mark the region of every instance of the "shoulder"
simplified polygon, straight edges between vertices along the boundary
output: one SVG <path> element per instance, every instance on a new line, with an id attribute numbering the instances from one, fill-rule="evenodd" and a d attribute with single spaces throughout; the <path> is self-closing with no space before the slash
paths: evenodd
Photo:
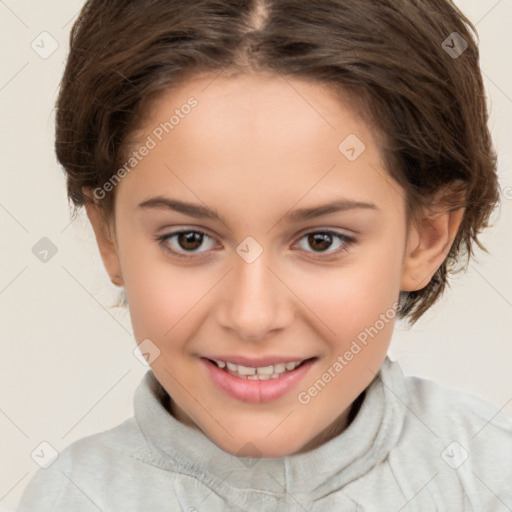
<path id="1" fill-rule="evenodd" d="M 153 452 L 148 448 L 144 438 L 138 429 L 133 416 L 116 427 L 80 439 L 72 443 L 61 451 L 55 461 L 45 469 L 38 469 L 29 482 L 22 496 L 16 512 L 40 512 L 64 510 L 61 506 L 72 504 L 77 512 L 96 511 L 100 505 L 94 497 L 101 496 L 108 486 L 112 484 L 112 475 L 121 473 L 120 468 L 129 469 L 130 466 L 152 464 Z"/>
<path id="2" fill-rule="evenodd" d="M 411 376 L 405 376 L 405 384 L 409 398 L 407 416 L 415 415 L 419 421 L 424 420 L 432 430 L 439 435 L 456 435 L 465 440 L 475 440 L 479 438 L 491 444 L 497 440 L 504 442 L 512 442 L 512 418 L 495 406 L 479 397 L 469 393 L 447 387 L 428 379 Z"/>
<path id="3" fill-rule="evenodd" d="M 512 418 L 497 407 L 474 395 L 447 387 L 428 379 L 406 376 L 403 381 L 406 395 L 402 397 L 405 413 L 400 439 L 389 460 L 396 477 L 406 485 L 418 475 L 417 484 L 427 485 L 430 495 L 454 496 L 459 495 L 469 510 L 500 510 L 504 503 L 512 503 L 511 487 L 512 477 Z"/>

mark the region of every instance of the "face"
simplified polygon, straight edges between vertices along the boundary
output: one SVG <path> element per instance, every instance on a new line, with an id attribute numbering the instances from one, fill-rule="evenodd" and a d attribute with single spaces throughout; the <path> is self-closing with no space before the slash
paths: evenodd
<path id="1" fill-rule="evenodd" d="M 385 357 L 392 334 L 397 300 L 404 281 L 408 236 L 403 189 L 385 171 L 372 129 L 354 114 L 346 103 L 322 85 L 274 76 L 256 75 L 237 77 L 199 77 L 158 97 L 153 103 L 134 149 L 139 151 L 136 165 L 116 187 L 115 226 L 115 256 L 126 292 L 136 341 L 152 348 L 152 371 L 173 399 L 173 414 L 181 421 L 200 430 L 224 450 L 234 454 L 274 457 L 305 451 L 318 446 L 345 428 L 351 404 L 373 379 Z M 173 126 L 165 125 L 174 113 Z"/>

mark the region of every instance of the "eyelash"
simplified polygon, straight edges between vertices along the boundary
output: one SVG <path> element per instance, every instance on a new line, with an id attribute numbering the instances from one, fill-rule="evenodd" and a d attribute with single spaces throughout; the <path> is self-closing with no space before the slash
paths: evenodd
<path id="1" fill-rule="evenodd" d="M 326 229 L 326 230 L 309 231 L 309 232 L 303 234 L 299 239 L 299 241 L 311 235 L 318 234 L 327 234 L 339 239 L 342 243 L 342 245 L 338 250 L 330 252 L 324 251 L 306 251 L 314 254 L 331 256 L 348 251 L 356 242 L 354 238 L 338 232 Z M 183 259 L 188 260 L 196 258 L 196 255 L 201 253 L 195 252 L 188 254 L 184 254 L 169 248 L 167 241 L 181 234 L 198 234 L 204 237 L 212 239 L 209 235 L 199 230 L 186 229 L 173 232 L 157 237 L 156 240 L 165 251 L 173 255 Z"/>

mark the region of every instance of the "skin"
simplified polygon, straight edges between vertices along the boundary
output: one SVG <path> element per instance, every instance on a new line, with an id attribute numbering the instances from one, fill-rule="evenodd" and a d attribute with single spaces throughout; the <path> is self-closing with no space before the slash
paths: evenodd
<path id="1" fill-rule="evenodd" d="M 371 326 L 397 302 L 401 290 L 418 290 L 426 285 L 447 254 L 462 219 L 462 210 L 431 215 L 425 210 L 422 221 L 408 225 L 404 191 L 384 170 L 374 130 L 352 112 L 347 103 L 321 84 L 260 74 L 229 77 L 200 76 L 155 98 L 140 131 L 139 144 L 193 95 L 199 105 L 168 135 L 117 186 L 112 236 L 102 222 L 99 207 L 92 204 L 86 206 L 104 264 L 114 284 L 125 287 L 136 343 L 149 338 L 161 351 L 150 367 L 173 400 L 172 412 L 178 420 L 205 433 L 212 441 L 227 452 L 241 455 L 248 442 L 255 446 L 258 456 L 275 457 L 304 452 L 321 445 L 347 428 L 347 417 L 352 403 L 374 378 L 386 355 L 395 322 L 391 320 L 308 404 L 299 403 L 298 394 L 307 390 L 344 354 L 362 331 Z M 317 358 L 304 379 L 282 398 L 266 403 L 248 403 L 232 398 L 213 385 L 199 357 L 213 354 L 232 354 L 248 356 L 278 355 L 300 360 L 313 356 Z M 140 203 L 157 195 L 214 208 L 225 220 L 199 219 L 172 210 L 139 208 Z M 357 208 L 297 222 L 285 221 L 284 215 L 295 209 L 316 206 L 341 199 L 373 204 L 376 208 Z M 178 237 L 168 238 L 165 246 L 192 257 L 185 259 L 168 253 L 156 238 L 185 228 L 206 233 L 205 237 L 189 245 Z M 367 149 L 351 163 L 337 148 L 349 134 L 356 134 Z M 243 260 L 235 250 L 250 235 L 264 251 L 252 264 Z M 334 236 L 323 245 L 305 234 L 323 232 L 327 229 L 354 239 L 351 245 Z"/>

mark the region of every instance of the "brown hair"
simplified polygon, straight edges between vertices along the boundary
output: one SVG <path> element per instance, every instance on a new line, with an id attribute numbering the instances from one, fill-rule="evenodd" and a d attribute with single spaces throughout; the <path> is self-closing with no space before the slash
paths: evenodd
<path id="1" fill-rule="evenodd" d="M 487 223 L 499 199 L 496 156 L 489 133 L 485 92 L 479 64 L 478 37 L 475 26 L 448 0 L 111 0 L 90 0 L 85 3 L 70 35 L 70 50 L 57 104 L 56 127 L 56 154 L 66 172 L 68 197 L 75 207 L 74 214 L 89 199 L 84 193 L 83 187 L 97 188 L 109 181 L 124 160 L 130 138 L 139 129 L 145 104 L 151 97 L 198 73 L 265 71 L 324 83 L 352 100 L 354 108 L 363 113 L 380 136 L 382 155 L 389 174 L 405 189 L 409 215 L 422 205 L 431 206 L 434 196 L 448 185 L 459 185 L 441 201 L 444 208 L 466 208 L 462 223 L 448 256 L 427 286 L 421 290 L 401 294 L 399 314 L 414 323 L 442 294 L 449 273 L 455 272 L 460 255 L 472 256 L 474 243 L 483 248 L 477 237 Z M 113 220 L 115 195 L 113 190 L 99 202 L 105 221 Z"/>

